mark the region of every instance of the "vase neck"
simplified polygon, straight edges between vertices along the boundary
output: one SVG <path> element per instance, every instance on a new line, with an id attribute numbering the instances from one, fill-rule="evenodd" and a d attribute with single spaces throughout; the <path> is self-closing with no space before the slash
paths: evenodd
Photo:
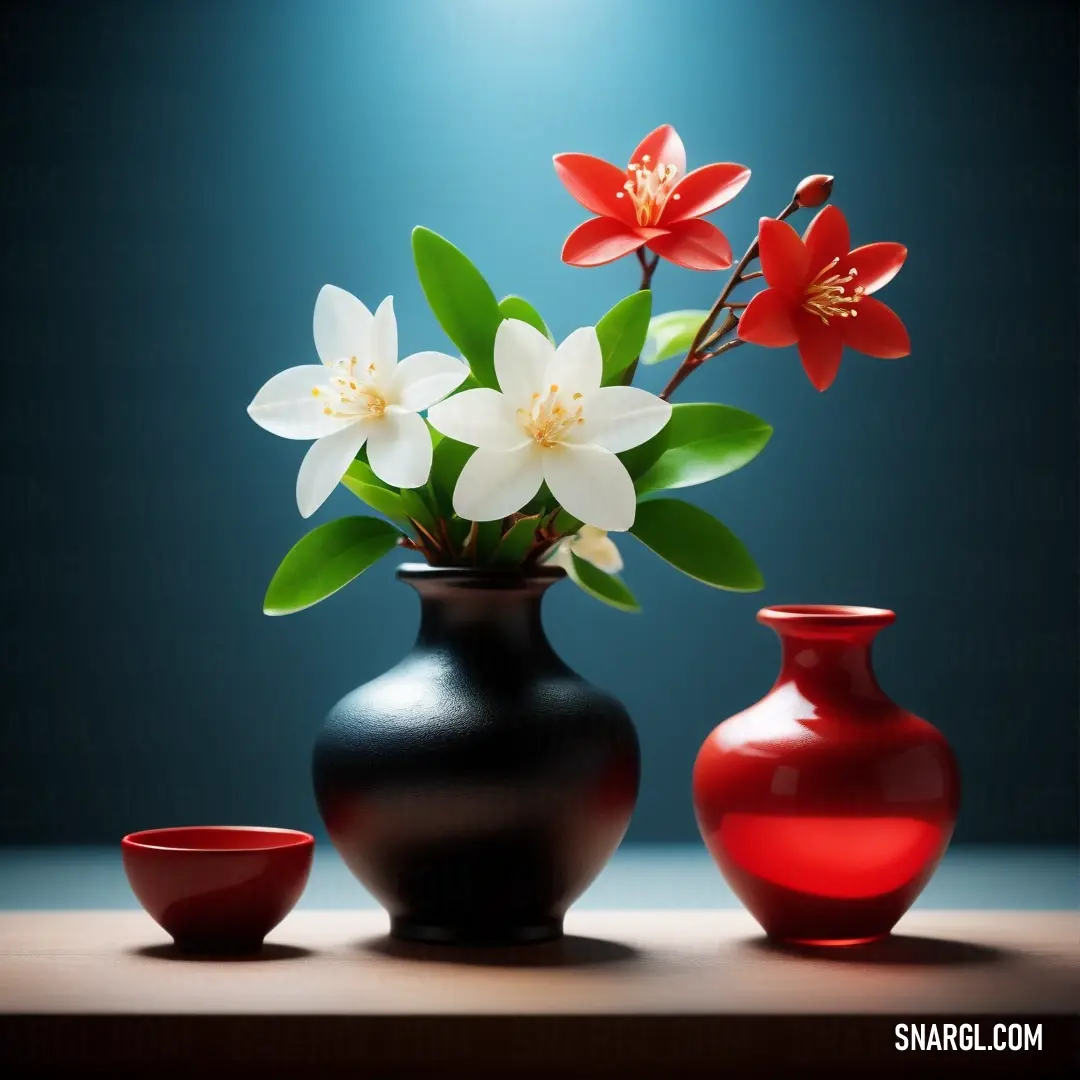
<path id="1" fill-rule="evenodd" d="M 759 620 L 772 628 L 780 637 L 782 648 L 781 670 L 774 689 L 792 685 L 801 696 L 814 703 L 841 707 L 845 704 L 889 703 L 889 699 L 877 682 L 872 663 L 872 644 L 878 632 L 893 621 L 894 613 L 877 609 L 812 606 L 765 609 L 759 615 Z"/>
<path id="2" fill-rule="evenodd" d="M 870 642 L 859 644 L 782 636 L 782 659 L 781 670 L 776 685 L 795 684 L 801 694 L 809 700 L 837 702 L 848 698 L 866 700 L 888 700 L 878 683 L 873 669 Z"/>
<path id="3" fill-rule="evenodd" d="M 418 647 L 432 649 L 450 648 L 493 659 L 527 656 L 534 662 L 555 658 L 543 628 L 541 616 L 542 597 L 548 587 L 563 576 L 561 569 L 526 573 L 476 568 L 435 568 L 406 566 L 399 570 L 398 577 L 417 590 L 421 599 L 421 619 L 416 643 Z"/>

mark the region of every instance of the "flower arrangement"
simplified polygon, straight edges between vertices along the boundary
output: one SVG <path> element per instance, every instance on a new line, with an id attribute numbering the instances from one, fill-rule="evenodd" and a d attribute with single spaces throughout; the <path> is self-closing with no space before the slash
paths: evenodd
<path id="1" fill-rule="evenodd" d="M 538 311 L 519 295 L 498 300 L 478 269 L 450 241 L 422 227 L 411 240 L 419 280 L 434 315 L 463 358 L 429 350 L 398 359 L 397 328 L 391 296 L 372 313 L 360 300 L 336 286 L 324 285 L 316 301 L 313 326 L 318 363 L 289 368 L 266 382 L 247 409 L 256 424 L 285 439 L 314 440 L 300 466 L 295 493 L 301 515 L 310 517 L 340 482 L 379 516 L 353 515 L 317 526 L 289 550 L 269 584 L 263 608 L 268 614 L 295 613 L 333 594 L 397 546 L 416 551 L 432 565 L 530 567 L 553 561 L 585 592 L 623 611 L 640 609 L 619 573 L 623 563 L 609 533 L 628 532 L 681 572 L 720 589 L 755 591 L 764 582 L 744 544 L 723 524 L 697 505 L 658 494 L 715 480 L 747 464 L 765 447 L 773 429 L 753 414 L 715 402 L 669 404 L 672 394 L 703 364 L 748 342 L 771 348 L 795 345 L 810 382 L 821 392 L 836 378 L 844 346 L 878 358 L 900 358 L 911 351 L 907 333 L 896 313 L 871 295 L 896 276 L 907 250 L 894 242 L 851 247 L 846 217 L 830 200 L 833 177 L 807 176 L 778 216 L 760 220 L 757 234 L 737 263 L 724 232 L 704 218 L 734 199 L 751 177 L 745 166 L 718 162 L 687 172 L 684 145 L 673 127 L 664 124 L 641 140 L 626 169 L 583 153 L 555 155 L 555 172 L 572 196 L 594 216 L 573 230 L 561 250 L 564 263 L 591 268 L 634 254 L 641 268 L 640 286 L 591 326 L 577 329 L 558 345 Z M 711 310 L 652 313 L 652 280 L 661 259 L 699 271 L 731 271 Z M 659 396 L 631 385 L 638 366 L 682 357 Z M 796 210 L 820 208 L 801 237 L 786 221 Z M 735 289 L 758 278 L 767 286 L 746 301 L 732 300 Z"/>

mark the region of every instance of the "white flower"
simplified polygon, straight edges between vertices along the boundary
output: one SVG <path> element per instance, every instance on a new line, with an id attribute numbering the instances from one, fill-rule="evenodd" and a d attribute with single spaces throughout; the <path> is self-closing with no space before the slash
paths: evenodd
<path id="1" fill-rule="evenodd" d="M 335 488 L 366 441 L 368 463 L 377 477 L 396 488 L 417 488 L 427 482 L 432 460 L 432 438 L 420 413 L 452 391 L 469 375 L 468 367 L 455 357 L 436 352 L 417 352 L 398 362 L 397 326 L 391 296 L 384 299 L 373 316 L 362 302 L 342 289 L 325 284 L 316 299 L 313 322 L 315 346 L 322 365 L 297 366 L 279 373 L 261 388 L 247 409 L 258 426 L 287 439 L 316 439 L 302 461 L 296 485 L 297 505 L 304 518 L 314 513 Z"/>
<path id="2" fill-rule="evenodd" d="M 574 535 L 565 537 L 556 545 L 547 561 L 568 570 L 572 568 L 571 553 L 590 563 L 607 574 L 617 574 L 623 569 L 623 560 L 617 547 L 605 530 L 589 525 L 583 525 L 580 531 Z"/>
<path id="3" fill-rule="evenodd" d="M 557 502 L 572 515 L 603 530 L 625 531 L 633 524 L 637 502 L 631 477 L 615 454 L 645 442 L 663 428 L 672 413 L 670 404 L 643 390 L 628 386 L 601 387 L 602 357 L 595 327 L 574 330 L 556 350 L 544 335 L 525 322 L 509 319 L 499 324 L 494 347 L 494 363 L 501 391 L 486 388 L 465 391 L 430 409 L 429 422 L 444 435 L 478 447 L 461 472 L 452 498 L 457 515 L 476 522 L 504 518 L 529 503 L 545 480 Z"/>

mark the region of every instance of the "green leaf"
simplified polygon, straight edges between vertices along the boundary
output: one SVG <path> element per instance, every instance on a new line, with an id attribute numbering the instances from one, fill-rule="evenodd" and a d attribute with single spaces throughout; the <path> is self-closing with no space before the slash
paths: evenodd
<path id="1" fill-rule="evenodd" d="M 651 468 L 667 448 L 671 421 L 649 440 L 617 455 L 629 472 L 631 477 L 636 480 Z"/>
<path id="2" fill-rule="evenodd" d="M 761 574 L 744 545 L 723 524 L 699 507 L 674 499 L 658 499 L 640 503 L 630 533 L 677 569 L 711 586 L 734 591 L 749 592 L 760 590 L 765 585 Z"/>
<path id="3" fill-rule="evenodd" d="M 603 385 L 609 385 L 618 381 L 618 376 L 638 357 L 646 339 L 651 309 L 651 290 L 641 290 L 626 297 L 620 301 L 600 319 L 596 326 L 603 359 Z"/>
<path id="4" fill-rule="evenodd" d="M 401 495 L 396 491 L 388 488 L 381 483 L 366 463 L 359 460 L 353 460 L 341 483 L 366 504 L 396 522 L 403 525 L 408 523 L 408 516 L 402 504 Z"/>
<path id="5" fill-rule="evenodd" d="M 483 564 L 491 561 L 502 537 L 502 524 L 500 520 L 495 520 L 478 523 L 478 528 L 476 546 L 476 561 Z"/>
<path id="6" fill-rule="evenodd" d="M 702 310 L 679 310 L 665 313 L 655 316 L 649 322 L 646 341 L 641 353 L 641 362 L 646 365 L 656 364 L 688 351 L 699 329 L 710 312 Z"/>
<path id="7" fill-rule="evenodd" d="M 412 234 L 413 255 L 421 285 L 430 306 L 441 326 L 469 363 L 472 373 L 481 386 L 497 387 L 494 365 L 493 349 L 496 330 L 503 317 L 493 292 L 479 271 L 461 251 L 440 235 L 422 227 L 416 227 Z"/>
<path id="8" fill-rule="evenodd" d="M 393 549 L 402 533 L 387 522 L 371 517 L 351 516 L 320 525 L 299 540 L 282 560 L 269 585 L 264 599 L 263 610 L 267 615 L 285 615 L 305 609 L 319 602 L 346 585 Z"/>
<path id="9" fill-rule="evenodd" d="M 537 515 L 544 516 L 556 507 L 556 500 L 545 481 L 539 489 L 537 494 L 519 511 L 529 516 Z"/>
<path id="10" fill-rule="evenodd" d="M 555 532 L 561 535 L 576 533 L 581 529 L 584 523 L 569 513 L 561 507 L 554 520 L 553 525 Z"/>
<path id="11" fill-rule="evenodd" d="M 421 494 L 421 489 L 401 489 L 400 496 L 402 507 L 409 518 L 421 525 L 430 533 L 435 529 L 435 521 L 431 509 Z"/>
<path id="12" fill-rule="evenodd" d="M 446 522 L 447 530 L 454 553 L 459 555 L 464 552 L 473 523 L 465 519 L 452 515 Z"/>
<path id="13" fill-rule="evenodd" d="M 476 448 L 459 442 L 448 437 L 443 437 L 434 449 L 432 467 L 428 485 L 435 506 L 439 515 L 448 518 L 454 514 L 452 499 L 457 480 L 465 464 Z"/>
<path id="14" fill-rule="evenodd" d="M 505 534 L 495 551 L 492 560 L 495 564 L 516 565 L 520 564 L 532 545 L 536 529 L 540 519 L 539 515 L 519 519 Z"/>
<path id="15" fill-rule="evenodd" d="M 571 552 L 571 567 L 568 571 L 568 576 L 580 588 L 589 595 L 621 611 L 633 613 L 641 612 L 640 606 L 633 594 L 619 577 L 605 573 L 595 566 Z"/>
<path id="16" fill-rule="evenodd" d="M 504 318 L 524 321 L 542 333 L 555 345 L 555 340 L 550 330 L 536 309 L 524 298 L 514 295 L 509 295 L 500 301 L 498 307 Z"/>
<path id="17" fill-rule="evenodd" d="M 641 495 L 661 490 L 680 488 L 705 483 L 739 469 L 758 455 L 770 439 L 773 429 L 757 416 L 739 409 L 717 403 L 688 403 L 675 405 L 666 428 L 660 434 L 665 434 L 664 447 L 654 463 L 635 477 L 635 490 Z"/>

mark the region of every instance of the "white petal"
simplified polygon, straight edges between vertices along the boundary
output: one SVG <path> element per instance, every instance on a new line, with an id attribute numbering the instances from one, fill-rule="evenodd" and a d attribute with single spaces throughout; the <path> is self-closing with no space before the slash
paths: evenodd
<path id="1" fill-rule="evenodd" d="M 341 358 L 354 356 L 366 358 L 373 317 L 365 305 L 353 295 L 335 286 L 327 284 L 321 289 L 316 301 L 313 322 L 313 330 L 316 350 L 323 365 L 330 365 Z"/>
<path id="2" fill-rule="evenodd" d="M 618 573 L 623 567 L 623 560 L 617 547 L 604 530 L 591 525 L 584 525 L 572 542 L 572 552 L 608 574 Z"/>
<path id="3" fill-rule="evenodd" d="M 320 439 L 309 448 L 302 462 L 297 479 L 296 492 L 297 504 L 303 518 L 310 517 L 324 502 L 340 481 L 363 444 L 368 433 L 369 423 L 364 421 L 354 421 L 346 428 Z"/>
<path id="4" fill-rule="evenodd" d="M 550 341 L 531 325 L 520 320 L 508 319 L 498 325 L 494 347 L 494 363 L 500 389 L 517 406 L 527 405 L 534 393 L 545 389 L 545 372 L 554 355 L 555 350 Z"/>
<path id="5" fill-rule="evenodd" d="M 388 296 L 380 304 L 373 318 L 371 334 L 369 361 L 376 365 L 373 382 L 382 387 L 389 384 L 398 359 L 398 334 L 392 296 Z"/>
<path id="6" fill-rule="evenodd" d="M 408 411 L 419 412 L 428 408 L 456 389 L 469 375 L 469 367 L 458 359 L 443 353 L 428 351 L 413 354 L 403 359 L 394 370 L 391 386 L 391 400 L 398 406 Z"/>
<path id="7" fill-rule="evenodd" d="M 346 427 L 350 421 L 326 416 L 323 410 L 330 397 L 326 369 L 316 365 L 303 365 L 288 369 L 271 378 L 258 392 L 247 408 L 249 416 L 261 427 L 278 436 L 291 439 L 318 439 Z M 315 388 L 320 390 L 320 396 L 312 395 Z"/>
<path id="8" fill-rule="evenodd" d="M 494 450 L 511 450 L 523 445 L 530 440 L 523 428 L 515 422 L 513 409 L 506 395 L 489 388 L 478 388 L 457 394 L 431 407 L 428 413 L 428 419 L 434 428 L 446 436 L 467 444 Z"/>
<path id="9" fill-rule="evenodd" d="M 597 390 L 601 384 L 603 364 L 599 342 L 594 327 L 583 327 L 572 332 L 559 346 L 545 373 L 546 384 L 559 386 L 560 392 L 588 394 Z"/>
<path id="10" fill-rule="evenodd" d="M 642 389 L 630 386 L 614 386 L 601 388 L 588 397 L 584 410 L 585 424 L 578 426 L 579 439 L 618 453 L 639 445 L 656 435 L 669 421 L 672 410 L 671 404 Z"/>
<path id="11" fill-rule="evenodd" d="M 391 406 L 381 418 L 370 422 L 367 449 L 368 462 L 376 476 L 393 487 L 404 488 L 416 488 L 426 483 L 430 472 L 433 450 L 430 432 L 421 416 Z"/>
<path id="12" fill-rule="evenodd" d="M 636 509 L 636 497 L 631 477 L 622 462 L 610 451 L 597 446 L 562 444 L 543 453 L 544 476 L 555 498 L 570 514 L 586 523 L 608 531 L 625 531 L 633 525 Z"/>
<path id="13" fill-rule="evenodd" d="M 469 521 L 484 521 L 500 519 L 518 511 L 535 496 L 543 481 L 542 452 L 534 443 L 528 443 L 516 449 L 508 451 L 483 448 L 476 450 L 466 463 L 458 479 L 453 496 L 454 509 L 459 516 Z"/>

